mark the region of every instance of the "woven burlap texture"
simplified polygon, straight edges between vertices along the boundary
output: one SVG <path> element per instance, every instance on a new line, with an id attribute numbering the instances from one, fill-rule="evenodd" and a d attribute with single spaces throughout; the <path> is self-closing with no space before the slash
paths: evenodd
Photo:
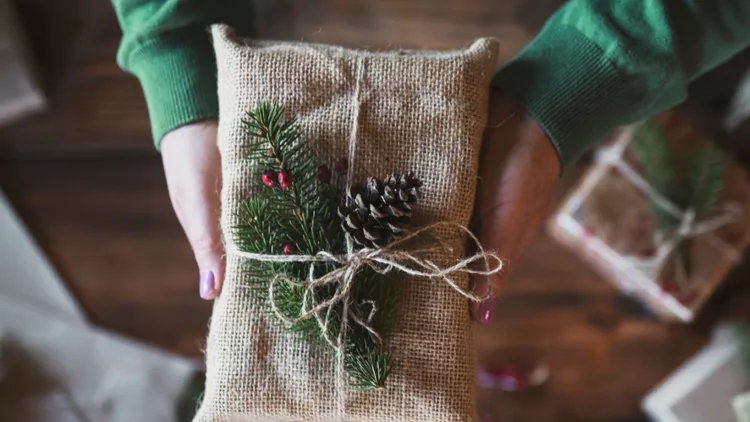
<path id="1" fill-rule="evenodd" d="M 468 225 L 474 202 L 479 150 L 486 118 L 489 81 L 495 66 L 497 46 L 495 40 L 481 39 L 465 50 L 449 52 L 365 52 L 315 44 L 260 42 L 236 38 L 230 28 L 219 25 L 212 28 L 218 65 L 220 116 L 218 141 L 222 159 L 222 228 L 228 242 L 237 219 L 238 203 L 249 196 L 250 179 L 258 173 L 243 156 L 243 147 L 248 139 L 241 120 L 260 100 L 286 105 L 287 115 L 298 117 L 303 135 L 314 147 L 322 164 L 348 156 L 350 136 L 356 136 L 357 146 L 353 164 L 356 182 L 397 172 L 414 171 L 424 184 L 416 213 L 424 216 L 420 222 L 452 221 Z M 240 259 L 228 255 L 224 288 L 214 305 L 207 343 L 207 387 L 195 422 L 242 421 L 336 421 L 335 364 L 330 350 L 323 346 L 312 346 L 298 336 L 287 333 L 247 289 Z M 403 278 L 402 311 L 388 341 L 396 363 L 384 390 L 348 394 L 345 421 L 473 421 L 475 360 L 471 324 L 467 301 L 448 286 L 428 280 Z M 469 279 L 459 276 L 459 284 L 466 289 Z M 454 245 L 459 254 L 464 244 L 457 240 Z"/>

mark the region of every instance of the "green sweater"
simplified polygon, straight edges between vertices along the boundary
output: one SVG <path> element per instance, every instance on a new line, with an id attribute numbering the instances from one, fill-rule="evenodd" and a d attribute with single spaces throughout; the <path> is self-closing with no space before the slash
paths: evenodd
<path id="1" fill-rule="evenodd" d="M 698 76 L 720 64 L 750 44 L 750 0 L 569 0 L 548 22 L 534 41 L 496 75 L 493 83 L 521 104 L 546 131 L 560 155 L 564 168 L 568 167 L 589 147 L 617 126 L 636 121 L 685 100 L 688 84 Z M 157 147 L 164 134 L 180 125 L 218 116 L 216 67 L 207 26 L 219 22 L 234 26 L 240 34 L 250 35 L 252 18 L 251 0 L 113 0 L 124 33 L 118 56 L 118 64 L 139 78 L 145 94 Z"/>

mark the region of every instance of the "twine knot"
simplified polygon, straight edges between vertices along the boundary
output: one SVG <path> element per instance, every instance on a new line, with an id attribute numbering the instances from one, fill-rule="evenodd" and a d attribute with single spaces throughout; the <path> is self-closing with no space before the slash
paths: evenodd
<path id="1" fill-rule="evenodd" d="M 493 292 L 489 289 L 485 295 L 478 296 L 460 285 L 455 277 L 462 274 L 469 275 L 491 276 L 501 271 L 503 263 L 496 253 L 484 250 L 476 236 L 467 228 L 461 224 L 449 222 L 440 222 L 417 230 L 410 234 L 379 249 L 365 248 L 339 255 L 324 251 L 311 255 L 269 255 L 244 252 L 232 247 L 232 253 L 243 258 L 264 262 L 289 262 L 306 263 L 310 265 L 307 280 L 297 280 L 285 274 L 277 274 L 269 284 L 269 299 L 272 310 L 279 319 L 290 325 L 314 318 L 322 332 L 326 342 L 340 353 L 344 352 L 344 339 L 349 318 L 370 333 L 376 343 L 383 341 L 380 335 L 370 324 L 377 310 L 374 303 L 369 303 L 371 310 L 365 319 L 350 307 L 357 274 L 365 268 L 369 268 L 381 274 L 396 270 L 403 274 L 418 278 L 442 281 L 463 297 L 471 301 L 480 302 L 489 298 Z M 454 228 L 467 235 L 472 240 L 478 252 L 472 256 L 460 259 L 452 265 L 441 266 L 429 257 L 436 253 L 443 255 L 454 250 L 436 233 L 445 228 Z M 282 283 L 304 287 L 302 305 L 298 315 L 290 318 L 279 309 L 275 293 Z M 329 327 L 335 313 L 333 309 L 342 304 L 342 313 L 348 317 L 341 318 L 339 334 L 336 338 L 331 336 Z M 435 240 L 428 242 L 428 246 L 417 249 L 403 248 L 407 242 L 420 238 L 432 232 Z M 332 296 L 318 303 L 315 296 L 316 288 L 336 283 L 336 288 Z M 332 263 L 339 266 L 320 276 L 315 276 L 319 263 Z M 484 268 L 476 269 L 471 267 L 476 263 L 482 263 Z"/>
<path id="2" fill-rule="evenodd" d="M 679 239 L 690 237 L 695 230 L 696 211 L 692 208 L 688 208 L 684 213 L 682 219 L 678 228 L 676 232 L 676 237 L 681 238 Z"/>
<path id="3" fill-rule="evenodd" d="M 641 174 L 627 163 L 623 157 L 624 151 L 630 141 L 626 136 L 622 140 L 610 146 L 600 148 L 596 154 L 597 161 L 614 168 L 637 189 L 641 192 L 655 205 L 680 221 L 678 228 L 667 238 L 660 239 L 656 254 L 650 265 L 658 268 L 682 240 L 701 236 L 709 244 L 725 256 L 735 262 L 741 260 L 741 253 L 734 247 L 711 233 L 736 221 L 742 215 L 742 208 L 739 204 L 732 202 L 725 202 L 720 208 L 720 213 L 713 217 L 705 219 L 699 219 L 695 209 L 689 208 L 684 210 L 651 185 Z M 678 278 L 687 280 L 687 275 L 683 263 L 677 262 L 678 267 Z"/>

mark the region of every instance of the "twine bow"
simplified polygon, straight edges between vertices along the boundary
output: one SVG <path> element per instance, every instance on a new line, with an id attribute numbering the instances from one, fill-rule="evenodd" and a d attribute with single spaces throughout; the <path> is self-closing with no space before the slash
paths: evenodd
<path id="1" fill-rule="evenodd" d="M 731 260 L 735 262 L 741 260 L 741 253 L 735 248 L 716 236 L 712 232 L 737 220 L 742 212 L 742 208 L 736 203 L 724 203 L 720 214 L 708 219 L 698 220 L 694 209 L 682 209 L 671 201 L 656 189 L 623 159 L 623 153 L 628 144 L 629 137 L 625 136 L 623 140 L 612 145 L 598 150 L 596 156 L 597 161 L 604 163 L 617 169 L 621 175 L 646 196 L 656 205 L 680 221 L 680 225 L 668 239 L 661 239 L 654 258 L 647 264 L 650 270 L 657 271 L 667 257 L 683 240 L 700 236 L 709 244 Z M 687 281 L 688 277 L 684 265 L 677 262 L 677 278 L 682 281 Z"/>
<path id="2" fill-rule="evenodd" d="M 323 250 L 314 255 L 270 255 L 250 253 L 238 250 L 235 246 L 229 246 L 228 251 L 237 257 L 264 262 L 301 262 L 310 264 L 308 281 L 296 280 L 284 274 L 276 275 L 269 285 L 269 297 L 273 311 L 279 319 L 289 324 L 294 324 L 314 317 L 326 342 L 334 348 L 337 359 L 336 372 L 337 411 L 340 420 L 344 420 L 346 412 L 347 383 L 345 375 L 346 335 L 350 318 L 357 324 L 369 332 L 376 344 L 382 344 L 382 338 L 370 324 L 376 311 L 375 304 L 370 302 L 372 307 L 367 320 L 363 319 L 351 308 L 353 288 L 358 272 L 368 267 L 382 274 L 395 270 L 414 277 L 441 281 L 447 284 L 460 295 L 474 302 L 484 301 L 492 295 L 490 288 L 485 295 L 478 296 L 460 286 L 454 277 L 461 274 L 488 276 L 501 272 L 503 263 L 496 253 L 485 251 L 476 237 L 467 227 L 453 222 L 439 222 L 420 229 L 379 249 L 353 249 L 351 239 L 347 234 L 348 252 L 344 255 L 335 255 Z M 411 250 L 402 248 L 406 242 L 416 239 L 430 232 L 437 232 L 443 228 L 456 228 L 468 235 L 476 247 L 477 253 L 444 268 L 430 259 L 430 254 L 436 252 L 453 252 L 439 236 L 430 247 Z M 294 318 L 289 318 L 279 310 L 274 293 L 280 282 L 305 287 L 300 314 Z M 319 303 L 315 303 L 315 290 L 319 287 L 337 283 L 333 296 Z M 329 328 L 335 307 L 341 304 L 340 326 L 336 338 L 332 338 Z M 340 266 L 320 277 L 313 277 L 317 263 L 333 263 Z M 484 263 L 483 269 L 473 269 L 472 265 L 478 262 Z"/>
<path id="3" fill-rule="evenodd" d="M 480 302 L 490 298 L 491 291 L 479 296 L 460 286 L 454 277 L 461 274 L 471 274 L 485 276 L 496 274 L 502 269 L 502 260 L 495 253 L 484 250 L 475 235 L 465 226 L 451 222 L 439 222 L 420 229 L 379 249 L 366 248 L 352 251 L 344 255 L 336 255 L 326 251 L 321 251 L 314 255 L 271 255 L 251 253 L 238 250 L 231 251 L 234 255 L 245 259 L 266 262 L 285 262 L 310 263 L 308 280 L 296 280 L 285 274 L 277 274 L 269 284 L 269 294 L 272 310 L 279 319 L 291 325 L 313 318 L 317 321 L 326 341 L 338 352 L 343 353 L 344 346 L 343 339 L 347 329 L 347 318 L 342 318 L 339 336 L 335 339 L 331 338 L 329 329 L 333 308 L 340 304 L 344 306 L 344 314 L 370 333 L 376 342 L 383 341 L 380 335 L 370 324 L 376 310 L 374 303 L 367 319 L 363 319 L 350 308 L 356 276 L 363 268 L 370 268 L 382 274 L 395 270 L 412 277 L 442 281 L 463 297 L 474 302 Z M 430 246 L 417 249 L 404 249 L 403 245 L 428 233 L 434 233 L 444 228 L 455 228 L 470 237 L 478 252 L 447 267 L 442 267 L 430 259 L 430 254 L 437 252 L 453 252 L 440 238 Z M 305 288 L 300 313 L 295 318 L 290 318 L 280 311 L 275 298 L 275 291 L 280 283 L 286 283 Z M 318 303 L 314 300 L 316 288 L 337 283 L 335 293 L 326 300 Z M 319 277 L 313 276 L 318 263 L 333 263 L 339 267 Z M 475 269 L 471 267 L 476 263 L 483 263 L 483 269 Z"/>
<path id="4" fill-rule="evenodd" d="M 338 420 L 344 420 L 346 416 L 347 384 L 345 372 L 346 336 L 350 319 L 368 331 L 376 342 L 382 342 L 381 336 L 370 325 L 377 308 L 370 302 L 371 309 L 368 317 L 364 319 L 351 309 L 353 288 L 358 273 L 365 268 L 370 268 L 383 274 L 395 270 L 416 278 L 442 281 L 462 296 L 474 302 L 486 300 L 491 294 L 491 288 L 484 296 L 478 296 L 461 287 L 455 279 L 456 275 L 467 274 L 489 276 L 498 273 L 504 264 L 495 253 L 485 251 L 476 237 L 464 225 L 453 222 L 437 222 L 416 231 L 379 249 L 355 249 L 350 235 L 346 234 L 346 253 L 340 256 L 323 250 L 313 255 L 269 255 L 244 252 L 231 243 L 227 245 L 227 252 L 243 259 L 267 262 L 293 262 L 310 264 L 308 280 L 296 280 L 284 274 L 276 275 L 269 285 L 269 296 L 273 312 L 283 321 L 291 325 L 314 317 L 327 342 L 336 350 L 336 387 Z M 348 168 L 346 176 L 346 191 L 350 192 L 353 184 L 362 99 L 368 94 L 363 92 L 366 63 L 366 55 L 357 58 L 352 101 L 352 124 L 348 140 Z M 446 267 L 442 267 L 430 259 L 430 253 L 438 252 L 442 255 L 453 252 L 440 235 L 441 230 L 450 228 L 457 229 L 471 239 L 476 247 L 477 253 Z M 305 291 L 299 315 L 290 319 L 279 310 L 274 294 L 280 283 L 287 283 L 304 287 Z M 421 249 L 407 249 L 406 242 L 420 239 L 428 233 L 434 233 L 434 241 Z M 320 286 L 337 285 L 333 296 L 316 304 L 315 291 Z M 332 337 L 329 328 L 335 308 L 341 305 L 340 325 L 336 338 Z M 335 269 L 319 277 L 315 277 L 315 270 L 318 263 L 335 264 Z M 484 262 L 484 269 L 473 269 L 472 265 L 479 262 Z"/>

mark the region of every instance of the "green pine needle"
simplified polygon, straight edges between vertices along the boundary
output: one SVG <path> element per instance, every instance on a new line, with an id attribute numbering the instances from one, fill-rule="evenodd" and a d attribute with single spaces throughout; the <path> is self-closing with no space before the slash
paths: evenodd
<path id="1" fill-rule="evenodd" d="M 684 194 L 677 182 L 676 173 L 669 147 L 665 137 L 654 121 L 649 120 L 638 125 L 633 136 L 631 147 L 637 159 L 642 165 L 644 178 L 659 192 L 680 207 L 684 202 Z M 659 225 L 665 232 L 670 233 L 679 226 L 680 220 L 653 202 L 651 207 Z"/>
<path id="2" fill-rule="evenodd" d="M 391 355 L 377 352 L 360 354 L 355 351 L 352 351 L 346 354 L 345 365 L 347 372 L 351 376 L 350 387 L 356 391 L 369 391 L 384 387 L 386 379 L 390 373 L 392 366 Z"/>
<path id="3" fill-rule="evenodd" d="M 721 194 L 725 186 L 726 162 L 724 154 L 716 147 L 712 143 L 706 142 L 703 147 L 693 153 L 688 159 L 687 166 L 688 185 L 689 189 L 690 205 L 695 211 L 698 216 L 712 210 L 717 204 Z"/>
<path id="4" fill-rule="evenodd" d="M 234 241 L 240 250 L 253 253 L 280 254 L 285 244 L 292 244 L 298 254 L 313 255 L 323 250 L 342 255 L 345 251 L 345 237 L 336 210 L 342 199 L 344 193 L 331 184 L 321 183 L 317 177 L 318 162 L 314 153 L 301 138 L 301 131 L 295 118 L 284 119 L 285 107 L 261 102 L 255 109 L 247 113 L 247 119 L 243 122 L 249 135 L 244 152 L 245 159 L 252 161 L 257 172 L 250 187 L 252 197 L 242 202 L 237 215 L 239 223 L 233 228 Z M 353 389 L 366 391 L 382 387 L 392 367 L 390 356 L 375 343 L 367 331 L 350 319 L 348 325 L 346 367 Z M 368 320 L 374 305 L 378 311 L 372 315 L 371 326 L 382 336 L 386 336 L 395 319 L 397 304 L 397 284 L 367 267 L 356 276 L 351 308 L 362 320 Z M 249 261 L 244 264 L 243 271 L 249 287 L 258 302 L 267 306 L 270 313 L 269 283 L 277 274 L 285 274 L 297 280 L 308 280 L 310 263 L 276 263 Z M 298 316 L 302 307 L 305 287 L 279 282 L 275 287 L 274 300 L 280 312 L 286 317 L 292 319 Z M 320 327 L 312 317 L 287 328 L 291 332 L 318 343 L 326 344 Z M 292 187 L 283 191 L 278 186 L 268 187 L 260 182 L 262 173 L 268 170 L 290 173 L 292 177 Z M 335 305 L 329 323 L 329 336 L 336 339 L 342 319 L 342 305 Z M 316 303 L 321 303 L 334 295 L 337 285 L 326 285 L 316 289 L 313 296 Z M 314 267 L 314 277 L 319 277 L 337 268 L 333 263 L 317 263 Z"/>
<path id="5" fill-rule="evenodd" d="M 705 142 L 702 147 L 693 151 L 686 161 L 684 182 L 679 184 L 667 139 L 654 121 L 650 120 L 640 124 L 634 133 L 631 148 L 643 168 L 643 176 L 654 188 L 682 210 L 693 209 L 698 219 L 717 205 L 725 185 L 726 163 L 724 154 L 710 142 Z M 659 227 L 665 234 L 671 234 L 680 225 L 681 221 L 651 200 L 651 207 Z M 689 273 L 691 268 L 686 241 L 682 241 L 675 248 L 677 262 Z"/>

